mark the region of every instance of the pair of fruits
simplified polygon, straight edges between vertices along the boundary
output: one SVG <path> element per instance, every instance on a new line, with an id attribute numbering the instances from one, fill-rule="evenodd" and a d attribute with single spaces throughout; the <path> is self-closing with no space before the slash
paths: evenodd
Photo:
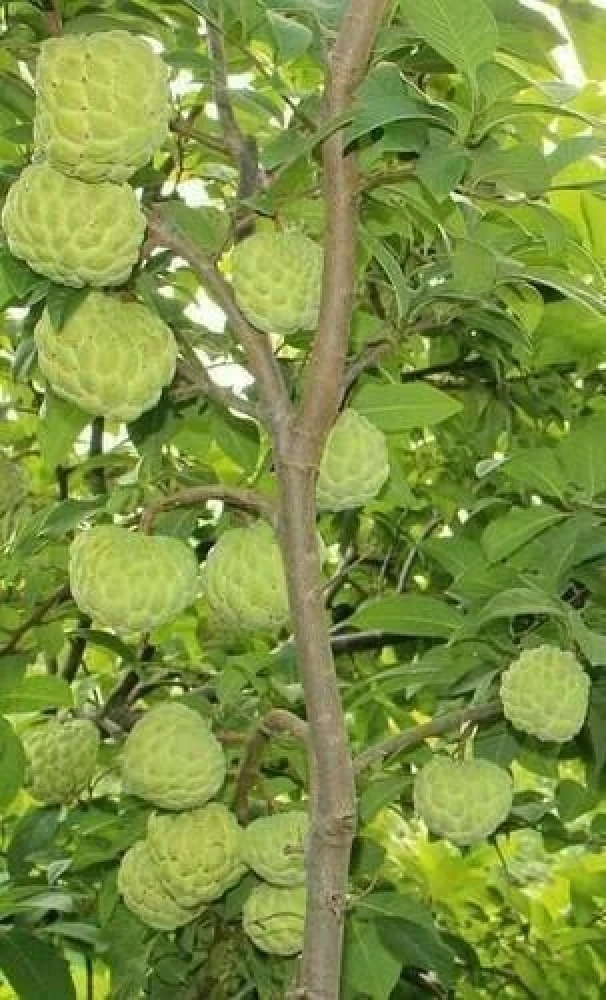
<path id="1" fill-rule="evenodd" d="M 227 768 L 222 748 L 206 722 L 195 711 L 182 704 L 165 702 L 152 709 L 138 722 L 126 740 L 122 761 L 123 789 L 166 811 L 149 817 L 146 838 L 134 844 L 124 856 L 118 871 L 118 886 L 127 906 L 145 923 L 158 930 L 171 931 L 190 922 L 238 882 L 250 867 L 266 881 L 254 887 L 243 908 L 243 929 L 259 948 L 273 954 L 294 954 L 301 949 L 305 906 L 303 842 L 307 823 L 306 814 L 297 812 L 259 819 L 243 830 L 230 810 L 222 803 L 209 801 L 222 789 Z"/>
<path id="2" fill-rule="evenodd" d="M 513 784 L 508 772 L 489 761 L 480 759 L 456 761 L 443 757 L 435 757 L 417 774 L 414 787 L 414 807 L 429 829 L 461 846 L 472 844 L 489 836 L 503 823 L 510 811 L 513 799 Z M 547 644 L 523 652 L 502 675 L 500 691 L 505 717 L 519 730 L 544 741 L 565 742 L 573 738 L 581 729 L 588 710 L 590 679 L 573 654 Z"/>

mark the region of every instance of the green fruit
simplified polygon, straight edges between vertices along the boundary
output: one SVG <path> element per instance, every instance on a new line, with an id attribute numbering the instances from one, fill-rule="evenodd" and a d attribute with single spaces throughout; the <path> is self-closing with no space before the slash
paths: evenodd
<path id="1" fill-rule="evenodd" d="M 166 890 L 183 906 L 194 907 L 214 901 L 239 882 L 246 870 L 240 852 L 241 830 L 234 815 L 221 803 L 213 802 L 201 808 L 175 815 L 155 815 L 149 818 L 147 840 L 150 852 Z"/>
<path id="2" fill-rule="evenodd" d="M 259 521 L 247 527 L 230 529 L 223 533 L 208 555 L 202 576 L 204 592 L 211 610 L 224 625 L 235 631 L 277 631 L 288 622 L 289 610 L 285 575 L 280 550 L 272 529 L 267 523 Z"/>
<path id="3" fill-rule="evenodd" d="M 123 857 L 118 870 L 117 885 L 126 905 L 142 922 L 155 929 L 167 932 L 187 924 L 197 917 L 204 908 L 189 909 L 174 900 L 163 886 L 157 867 L 154 863 L 146 842 L 141 841 L 134 844 Z"/>
<path id="4" fill-rule="evenodd" d="M 266 953 L 283 956 L 291 956 L 301 952 L 303 944 L 306 898 L 305 887 L 279 888 L 266 884 L 261 884 L 254 888 L 244 903 L 242 911 L 242 922 L 244 931 L 257 947 Z"/>
<path id="5" fill-rule="evenodd" d="M 127 422 L 132 421 L 157 403 L 164 387 L 173 380 L 178 350 L 173 334 L 157 315 L 139 303 L 125 301 L 102 292 L 92 291 L 83 302 L 69 317 L 60 331 L 55 329 L 47 309 L 34 329 L 40 369 L 56 393 L 94 415 Z"/>
<path id="6" fill-rule="evenodd" d="M 549 645 L 542 646 L 524 651 L 502 675 L 500 692 L 506 718 L 518 729 L 544 741 L 565 742 L 572 739 L 580 731 L 588 711 L 590 687 L 590 679 L 573 654 Z"/>
<path id="7" fill-rule="evenodd" d="M 513 797 L 512 781 L 508 773 L 493 763 L 484 759 L 457 761 L 437 756 L 427 764 L 416 776 L 414 787 L 414 807 L 417 814 L 432 832 L 448 839 L 460 846 L 469 845 L 488 837 L 497 829 L 506 818 L 511 808 Z"/>
<path id="8" fill-rule="evenodd" d="M 252 324 L 264 332 L 286 335 L 302 330 L 315 330 L 318 320 L 322 280 L 323 252 L 322 247 L 298 231 L 284 232 L 259 232 L 238 243 L 232 253 L 232 280 L 235 298 L 241 310 Z"/>
<path id="9" fill-rule="evenodd" d="M 146 227 L 145 219 L 133 190 L 129 185 L 105 182 L 93 185 L 68 177 L 44 163 L 28 166 L 9 190 L 2 215 L 2 223 L 10 250 L 17 257 L 25 260 L 32 269 L 58 283 L 76 287 L 87 285 L 98 287 L 119 285 L 125 282 L 138 258 Z"/>
<path id="10" fill-rule="evenodd" d="M 223 784 L 226 776 L 226 762 L 222 748 L 206 721 L 195 711 L 180 703 L 164 702 L 154 707 L 134 726 L 125 743 L 122 762 L 123 790 L 165 809 L 186 810 L 203 805 L 217 793 Z"/>
<path id="11" fill-rule="evenodd" d="M 16 462 L 0 455 L 0 516 L 16 509 L 24 500 L 29 490 L 29 478 L 24 468 Z"/>
<path id="12" fill-rule="evenodd" d="M 174 618 L 195 600 L 198 587 L 198 568 L 193 550 L 181 540 L 165 536 L 150 536 L 116 525 L 101 525 L 79 534 L 70 545 L 69 568 L 71 592 L 78 607 L 100 624 L 122 634 L 150 630 Z"/>
<path id="13" fill-rule="evenodd" d="M 34 123 L 35 152 L 64 174 L 91 182 L 103 180 L 124 181 L 147 162 L 168 137 L 171 105 L 167 66 L 144 40 L 122 30 L 114 30 L 85 36 L 75 35 L 49 39 L 41 44 L 36 73 L 36 111 Z"/>
<path id="14" fill-rule="evenodd" d="M 100 743 L 99 731 L 91 721 L 74 719 L 62 722 L 52 720 L 29 730 L 22 736 L 27 765 L 26 780 L 29 791 L 33 798 L 48 804 L 72 803 L 90 782 L 95 772 Z"/>
<path id="15" fill-rule="evenodd" d="M 363 416 L 353 409 L 346 409 L 339 416 L 328 437 L 320 466 L 316 492 L 318 509 L 330 511 L 340 511 L 365 505 L 377 496 L 389 476 L 389 462 L 386 438 L 380 430 Z"/>
<path id="16" fill-rule="evenodd" d="M 245 862 L 264 880 L 278 886 L 294 886 L 303 884 L 305 880 L 305 841 L 308 829 L 308 815 L 300 810 L 260 818 L 255 820 L 244 830 L 242 851 Z"/>

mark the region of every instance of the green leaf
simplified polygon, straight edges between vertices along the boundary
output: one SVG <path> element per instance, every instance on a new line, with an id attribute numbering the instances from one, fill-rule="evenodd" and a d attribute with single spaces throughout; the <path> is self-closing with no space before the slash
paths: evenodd
<path id="1" fill-rule="evenodd" d="M 398 318 L 403 319 L 409 311 L 411 292 L 399 262 L 396 258 L 382 241 L 373 237 L 367 230 L 363 230 L 363 239 L 391 282 L 395 293 Z"/>
<path id="2" fill-rule="evenodd" d="M 596 778 L 600 775 L 606 763 L 606 688 L 601 684 L 592 685 L 588 717 L 586 723 L 594 759 L 595 774 Z"/>
<path id="3" fill-rule="evenodd" d="M 431 910 L 411 896 L 399 892 L 387 891 L 378 891 L 362 896 L 355 901 L 354 907 L 356 920 L 387 918 L 403 919 L 430 928 L 434 928 L 434 922 Z"/>
<path id="4" fill-rule="evenodd" d="M 539 447 L 518 452 L 501 466 L 503 474 L 514 481 L 527 487 L 540 495 L 562 497 L 566 488 L 566 479 L 554 449 L 546 447 Z"/>
<path id="5" fill-rule="evenodd" d="M 487 558 L 492 563 L 503 560 L 549 527 L 563 519 L 566 515 L 545 504 L 533 507 L 525 508 L 514 508 L 502 517 L 491 522 L 485 530 L 482 536 L 482 545 Z"/>
<path id="6" fill-rule="evenodd" d="M 361 824 L 368 824 L 384 808 L 401 798 L 402 794 L 412 785 L 412 779 L 408 774 L 391 774 L 384 778 L 375 778 L 364 790 L 360 796 L 358 806 Z"/>
<path id="7" fill-rule="evenodd" d="M 369 382 L 356 393 L 352 401 L 353 406 L 382 430 L 388 432 L 398 432 L 412 429 L 432 426 L 448 419 L 462 410 L 462 404 L 445 393 L 425 383 L 393 384 L 382 384 Z"/>
<path id="8" fill-rule="evenodd" d="M 568 481 L 583 491 L 590 500 L 606 491 L 606 450 L 603 445 L 606 432 L 606 421 L 602 418 L 588 422 L 577 430 L 573 430 L 569 435 L 560 442 L 556 450 L 556 454 L 563 467 Z"/>
<path id="9" fill-rule="evenodd" d="M 15 991 L 20 1000 L 40 1000 L 44 997 L 54 1000 L 76 1000 L 76 993 L 67 962 L 51 944 L 26 931 L 13 928 L 0 936 L 0 969 Z"/>
<path id="10" fill-rule="evenodd" d="M 537 195 L 545 191 L 550 186 L 551 176 L 544 156 L 538 150 L 526 145 L 509 149 L 479 149 L 472 157 L 470 172 L 470 181 L 474 184 L 490 184 L 509 192 L 518 193 L 522 192 L 531 195 Z"/>
<path id="11" fill-rule="evenodd" d="M 16 879 L 24 878 L 35 864 L 35 860 L 39 853 L 47 851 L 53 843 L 59 827 L 60 807 L 53 806 L 36 809 L 26 813 L 22 816 L 13 830 L 12 836 L 7 851 L 7 861 L 8 869 L 12 877 Z"/>
<path id="12" fill-rule="evenodd" d="M 362 922 L 349 918 L 345 930 L 343 967 L 342 974 L 342 995 L 345 1000 L 355 1000 L 362 995 L 375 1000 L 384 1000 L 389 997 L 400 976 L 402 961 L 397 959 L 389 948 L 382 943 L 377 926 L 374 922 Z"/>
<path id="13" fill-rule="evenodd" d="M 511 588 L 496 596 L 489 601 L 479 613 L 475 619 L 476 624 L 482 624 L 500 618 L 513 618 L 519 615 L 551 615 L 557 617 L 564 617 L 566 613 L 562 605 L 540 590 L 521 588 Z"/>
<path id="14" fill-rule="evenodd" d="M 452 985 L 455 979 L 455 954 L 441 939 L 436 930 L 407 920 L 387 920 L 383 919 L 378 922 L 379 937 L 381 941 L 405 967 L 419 968 L 436 973 L 443 985 Z"/>
<path id="15" fill-rule="evenodd" d="M 79 288 L 71 288 L 60 285 L 51 284 L 46 297 L 46 307 L 54 330 L 60 332 L 68 320 L 84 301 L 90 292 L 89 287 Z"/>
<path id="16" fill-rule="evenodd" d="M 173 229 L 181 233 L 204 251 L 213 254 L 218 253 L 223 247 L 228 237 L 230 222 L 229 214 L 213 207 L 207 206 L 193 208 L 178 200 L 172 200 L 163 204 L 160 211 L 163 220 Z"/>
<path id="17" fill-rule="evenodd" d="M 22 746 L 9 721 L 0 717 L 0 809 L 4 809 L 9 806 L 22 786 L 24 778 L 25 766 L 25 758 Z"/>
<path id="18" fill-rule="evenodd" d="M 464 621 L 460 613 L 449 605 L 433 597 L 418 595 L 392 595 L 387 597 L 375 599 L 363 605 L 348 619 L 347 624 L 362 630 L 379 630 L 392 634 L 425 637 L 450 638 L 454 632 L 462 626 Z"/>
<path id="19" fill-rule="evenodd" d="M 459 70 L 473 78 L 479 66 L 492 59 L 498 43 L 498 33 L 497 24 L 490 10 L 482 0 L 401 0 L 402 11 L 412 29 L 438 53 Z"/>
<path id="20" fill-rule="evenodd" d="M 494 287 L 497 276 L 497 260 L 491 249 L 484 245 L 470 241 L 458 242 L 453 252 L 451 259 L 454 285 L 457 291 L 478 296 L 488 293 Z"/>
<path id="21" fill-rule="evenodd" d="M 571 636 L 578 646 L 582 654 L 593 667 L 606 667 L 606 636 L 587 627 L 578 611 L 569 611 L 568 622 Z"/>
<path id="22" fill-rule="evenodd" d="M 308 49 L 313 40 L 313 34 L 310 29 L 292 18 L 288 18 L 277 12 L 268 11 L 267 15 L 271 29 L 281 61 L 287 62 L 300 56 Z"/>
<path id="23" fill-rule="evenodd" d="M 38 437 L 41 456 L 46 466 L 52 471 L 58 466 L 68 461 L 74 444 L 84 427 L 91 421 L 91 417 L 74 404 L 60 398 L 51 391 L 47 390 L 43 409 L 38 427 Z"/>
<path id="24" fill-rule="evenodd" d="M 70 685 L 60 677 L 52 676 L 37 675 L 24 679 L 20 685 L 8 693 L 0 695 L 0 712 L 7 714 L 27 713 L 47 710 L 53 708 L 70 708 L 74 704 Z"/>

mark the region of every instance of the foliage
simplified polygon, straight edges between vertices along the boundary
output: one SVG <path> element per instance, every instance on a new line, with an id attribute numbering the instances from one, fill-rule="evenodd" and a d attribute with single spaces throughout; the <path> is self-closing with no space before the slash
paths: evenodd
<path id="1" fill-rule="evenodd" d="M 327 214 L 321 146 L 340 133 L 359 163 L 356 283 L 342 402 L 383 435 L 390 478 L 360 506 L 317 515 L 324 552 L 326 614 L 351 747 L 357 756 L 388 740 L 390 747 L 357 772 L 358 824 L 349 882 L 341 993 L 344 1000 L 543 998 L 601 1000 L 606 985 L 606 681 L 606 485 L 604 377 L 606 358 L 604 119 L 604 9 L 588 0 L 555 0 L 537 10 L 512 0 L 390 0 L 354 105 L 334 121 L 321 104 L 327 59 L 346 6 L 344 0 L 89 0 L 19 1 L 0 8 L 0 194 L 6 201 L 0 269 L 0 802 L 2 813 L 0 998 L 71 1000 L 278 1000 L 294 985 L 301 943 L 305 887 L 270 887 L 248 872 L 210 904 L 187 906 L 166 891 L 147 843 L 154 799 L 122 783 L 122 748 L 155 707 L 174 701 L 196 714 L 202 740 L 214 735 L 209 797 L 235 811 L 241 823 L 309 807 L 308 765 L 300 727 L 263 724 L 274 711 L 304 719 L 306 691 L 285 608 L 285 578 L 277 547 L 246 498 L 254 490 L 265 515 L 279 494 L 272 444 L 235 315 L 219 313 L 214 261 L 226 280 L 251 231 L 298 233 L 322 245 Z M 117 30 L 151 40 L 170 72 L 174 102 L 169 136 L 160 148 L 150 135 L 119 170 L 121 184 L 86 184 L 42 163 L 34 163 L 35 73 L 39 45 L 62 32 L 65 39 Z M 120 284 L 119 301 L 140 303 L 172 331 L 180 348 L 176 376 L 155 404 L 129 423 L 80 409 L 46 384 L 34 334 L 43 315 L 59 344 L 88 302 L 79 286 Z M 123 630 L 69 590 L 69 546 L 112 524 L 142 544 L 172 542 L 205 572 L 229 538 L 262 531 L 265 545 L 228 571 L 229 617 L 221 621 L 214 592 L 172 601 L 179 560 L 132 565 L 121 542 L 112 570 L 95 579 L 118 614 L 159 593 L 170 613 Z M 490 762 L 513 776 L 513 808 L 493 838 L 464 849 L 433 836 L 413 810 L 413 778 L 436 755 Z M 501 675 L 521 655 L 547 645 L 575 655 L 591 682 L 589 710 L 579 733 L 565 743 L 542 742 L 510 725 L 498 705 Z M 80 798 L 64 806 L 35 801 L 27 787 L 25 734 L 55 719 L 94 722 L 102 739 L 97 771 Z M 290 324 L 270 332 L 274 363 L 295 402 L 306 392 L 312 334 Z M 182 752 L 180 774 L 195 782 L 200 748 L 177 751 L 176 733 L 152 741 L 161 782 Z M 248 580 L 261 589 L 266 620 L 245 621 L 257 601 Z M 131 530 L 153 509 L 148 538 Z M 125 398 L 131 390 L 128 369 L 116 368 Z M 317 256 L 294 279 L 319 274 Z M 135 95 L 145 127 L 142 87 Z"/>

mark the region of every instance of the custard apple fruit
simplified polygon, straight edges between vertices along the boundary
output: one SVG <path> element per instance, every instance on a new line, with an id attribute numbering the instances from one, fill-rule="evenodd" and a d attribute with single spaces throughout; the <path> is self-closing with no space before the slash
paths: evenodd
<path id="1" fill-rule="evenodd" d="M 40 369 L 55 392 L 93 415 L 128 422 L 132 421 L 157 403 L 164 387 L 174 378 L 177 355 L 176 341 L 171 331 L 158 316 L 139 303 L 128 302 L 99 291 L 91 291 L 83 302 L 69 317 L 60 332 L 55 330 L 48 312 L 44 312 L 34 331 Z"/>
<path id="2" fill-rule="evenodd" d="M 279 630 L 289 619 L 288 595 L 281 553 L 272 528 L 265 522 L 259 521 L 249 526 L 230 529 L 222 534 L 208 555 L 202 575 L 202 584 L 210 609 L 224 625 L 235 631 L 268 632 Z"/>
<path id="3" fill-rule="evenodd" d="M 23 501 L 29 492 L 29 478 L 24 468 L 16 462 L 0 455 L 0 516 L 15 510 Z"/>
<path id="4" fill-rule="evenodd" d="M 95 772 L 100 744 L 99 733 L 96 726 L 89 720 L 72 719 L 62 722 L 54 720 L 44 723 L 25 732 L 23 742 L 26 760 L 26 783 L 31 796 L 44 804 L 72 803 L 92 780 Z"/>
<path id="5" fill-rule="evenodd" d="M 417 814 L 432 832 L 448 839 L 460 846 L 470 845 L 488 837 L 500 826 L 510 812 L 513 798 L 512 780 L 507 772 L 490 761 L 481 759 L 457 761 L 437 756 L 417 774 L 414 786 L 414 807 Z"/>
<path id="6" fill-rule="evenodd" d="M 510 665 L 501 678 L 501 697 L 506 718 L 518 729 L 543 741 L 565 742 L 571 739 L 580 731 L 588 711 L 590 688 L 590 679 L 573 654 L 549 645 L 543 645 L 537 648 L 526 650 Z"/>
<path id="7" fill-rule="evenodd" d="M 254 888 L 244 903 L 242 911 L 242 925 L 246 934 L 258 948 L 266 953 L 283 956 L 291 956 L 301 952 L 303 945 L 306 898 L 306 890 L 304 886 L 287 888 L 261 884 Z"/>
<path id="8" fill-rule="evenodd" d="M 145 219 L 133 190 L 129 185 L 104 182 L 93 185 L 68 177 L 43 162 L 27 166 L 9 190 L 2 215 L 2 223 L 10 250 L 17 257 L 25 260 L 32 269 L 58 283 L 76 287 L 87 285 L 99 287 L 120 285 L 125 282 L 138 258 L 146 227 Z"/>
<path id="9" fill-rule="evenodd" d="M 175 900 L 166 890 L 161 881 L 159 872 L 145 841 L 139 841 L 132 846 L 123 857 L 118 870 L 117 885 L 127 907 L 145 924 L 155 929 L 167 932 L 172 931 L 190 922 L 200 914 L 203 908 L 190 909 Z"/>
<path id="10" fill-rule="evenodd" d="M 239 882 L 246 870 L 241 854 L 241 830 L 234 815 L 222 803 L 212 802 L 200 808 L 177 814 L 154 815 L 149 818 L 147 840 L 150 852 L 165 888 L 182 906 L 193 907 L 214 901 Z"/>
<path id="11" fill-rule="evenodd" d="M 111 30 L 86 36 L 71 35 L 49 39 L 42 43 L 36 69 L 36 111 L 34 123 L 34 145 L 36 154 L 67 175 L 91 182 L 105 180 L 124 181 L 147 162 L 168 137 L 171 105 L 167 66 L 144 40 L 122 30 Z"/>
<path id="12" fill-rule="evenodd" d="M 247 864 L 264 880 L 278 886 L 294 886 L 303 884 L 305 880 L 305 842 L 308 830 L 308 815 L 301 811 L 291 811 L 257 819 L 246 827 L 243 837 L 243 857 Z"/>
<path id="13" fill-rule="evenodd" d="M 235 298 L 241 310 L 250 322 L 259 329 L 269 333 L 287 335 L 301 330 L 314 331 L 318 322 L 322 279 L 323 259 L 322 247 L 298 231 L 274 232 L 263 231 L 248 237 L 235 246 L 232 255 L 232 281 Z"/>
<path id="14" fill-rule="evenodd" d="M 78 607 L 100 624 L 122 634 L 151 630 L 175 617 L 195 600 L 198 587 L 198 566 L 193 550 L 181 540 L 166 536 L 150 536 L 116 525 L 100 525 L 79 534 L 71 544 L 69 552 L 69 570 L 71 593 Z"/>
<path id="15" fill-rule="evenodd" d="M 203 805 L 217 793 L 223 784 L 226 776 L 226 762 L 222 747 L 212 732 L 207 722 L 197 712 L 183 704 L 167 701 L 154 707 L 134 726 L 125 743 L 122 761 L 122 777 L 125 792 L 135 795 L 161 808 L 179 811 Z"/>
<path id="16" fill-rule="evenodd" d="M 320 465 L 316 491 L 318 509 L 328 511 L 340 511 L 362 506 L 376 497 L 389 476 L 389 462 L 386 438 L 382 432 L 366 418 L 353 409 L 346 409 L 338 417 L 328 437 Z"/>

